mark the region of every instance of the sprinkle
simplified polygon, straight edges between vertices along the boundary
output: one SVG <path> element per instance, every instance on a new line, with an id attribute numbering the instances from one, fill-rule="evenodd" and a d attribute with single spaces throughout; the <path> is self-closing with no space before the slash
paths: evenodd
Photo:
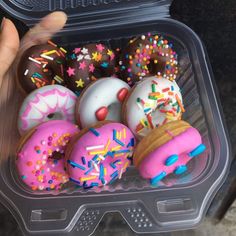
<path id="1" fill-rule="evenodd" d="M 107 173 L 107 168 L 104 168 L 104 174 L 106 177 Z"/>
<path id="2" fill-rule="evenodd" d="M 91 177 L 86 177 L 80 178 L 81 183 L 82 182 L 92 180 L 98 178 L 95 176 L 89 176 Z"/>
<path id="3" fill-rule="evenodd" d="M 203 144 L 200 144 L 199 146 L 189 153 L 189 157 L 194 157 L 204 152 L 206 148 L 207 147 Z"/>
<path id="4" fill-rule="evenodd" d="M 92 167 L 84 173 L 84 175 L 88 175 L 93 169 L 93 167 Z"/>
<path id="5" fill-rule="evenodd" d="M 151 185 L 155 185 L 160 181 L 166 176 L 166 172 L 162 171 L 164 172 L 161 172 L 161 173 L 150 180 Z"/>
<path id="6" fill-rule="evenodd" d="M 82 156 L 81 159 L 83 164 L 86 165 L 86 160 L 84 156 Z"/>
<path id="7" fill-rule="evenodd" d="M 117 146 L 111 149 L 113 151 L 118 150 L 122 147 L 120 146 L 121 145 Z"/>
<path id="8" fill-rule="evenodd" d="M 117 136 L 116 131 L 117 130 L 113 130 L 113 140 L 115 140 Z"/>
<path id="9" fill-rule="evenodd" d="M 24 75 L 26 76 L 28 74 L 29 70 L 27 69 L 26 68 Z"/>
<path id="10" fill-rule="evenodd" d="M 27 177 L 24 175 L 21 176 L 22 179 L 26 179 Z"/>
<path id="11" fill-rule="evenodd" d="M 92 163 L 97 172 L 99 172 L 99 170 L 98 165 L 94 162 L 92 160 Z"/>
<path id="12" fill-rule="evenodd" d="M 128 150 L 121 150 L 113 151 L 114 154 L 127 153 L 129 153 L 131 151 L 127 149 Z"/>
<path id="13" fill-rule="evenodd" d="M 134 138 L 131 138 L 131 139 L 128 145 L 127 144 L 127 148 L 131 146 L 132 148 L 134 146 L 135 142 Z"/>
<path id="14" fill-rule="evenodd" d="M 55 59 L 51 57 L 43 54 L 39 55 L 43 58 L 53 61 Z"/>
<path id="15" fill-rule="evenodd" d="M 99 158 L 102 160 L 105 160 L 104 156 L 100 155 L 99 154 Z"/>
<path id="16" fill-rule="evenodd" d="M 48 44 L 53 45 L 51 46 L 57 47 L 57 45 L 52 42 L 53 41 L 48 40 Z"/>
<path id="17" fill-rule="evenodd" d="M 97 154 L 91 159 L 96 162 L 99 156 Z"/>
<path id="18" fill-rule="evenodd" d="M 158 83 L 154 80 L 152 80 L 152 84 L 153 83 L 157 85 Z"/>
<path id="19" fill-rule="evenodd" d="M 145 126 L 146 128 L 145 122 L 144 124 L 144 119 L 141 119 L 140 121 L 144 128 Z"/>
<path id="20" fill-rule="evenodd" d="M 107 152 L 110 144 L 111 142 L 109 138 L 105 148 L 105 152 Z"/>
<path id="21" fill-rule="evenodd" d="M 99 184 L 94 182 L 92 184 L 91 182 L 91 187 L 99 186 Z"/>
<path id="22" fill-rule="evenodd" d="M 94 135 L 98 137 L 99 135 L 100 137 L 100 133 L 96 130 L 93 128 L 89 128 L 89 129 Z"/>
<path id="23" fill-rule="evenodd" d="M 69 176 L 69 180 L 79 185 L 80 185 L 80 182 L 70 177 Z"/>
<path id="24" fill-rule="evenodd" d="M 100 166 L 100 174 L 99 179 L 102 180 L 100 179 L 104 178 L 104 167 L 102 163 Z"/>
<path id="25" fill-rule="evenodd" d="M 99 173 L 91 173 L 92 176 L 99 176 Z"/>
<path id="26" fill-rule="evenodd" d="M 172 84 L 171 89 L 171 91 L 174 91 L 174 86 Z"/>
<path id="27" fill-rule="evenodd" d="M 64 48 L 60 47 L 60 50 L 65 53 L 67 53 L 67 52 Z"/>
<path id="28" fill-rule="evenodd" d="M 126 169 L 130 163 L 128 162 L 130 161 L 127 161 L 124 166 L 124 169 Z"/>
<path id="29" fill-rule="evenodd" d="M 41 65 L 41 62 L 40 62 L 36 60 L 31 57 L 28 58 L 28 59 L 40 65 Z"/>
<path id="30" fill-rule="evenodd" d="M 114 141 L 122 146 L 125 146 L 125 144 L 119 140 L 118 139 L 114 139 Z"/>
<path id="31" fill-rule="evenodd" d="M 104 145 L 99 145 L 95 146 L 92 146 L 86 147 L 86 150 L 92 150 L 97 149 L 104 148 Z"/>
<path id="32" fill-rule="evenodd" d="M 155 84 L 150 85 L 152 86 L 152 92 L 155 93 L 156 91 L 156 89 Z"/>
<path id="33" fill-rule="evenodd" d="M 126 127 L 125 129 L 124 127 L 123 132 L 124 139 L 126 139 Z"/>
<path id="34" fill-rule="evenodd" d="M 171 89 L 169 88 L 164 88 L 166 89 L 162 89 L 162 92 L 167 92 Z"/>
<path id="35" fill-rule="evenodd" d="M 62 78 L 56 75 L 56 77 L 55 75 L 53 79 L 57 81 L 57 82 L 61 84 L 63 82 Z"/>
<path id="36" fill-rule="evenodd" d="M 152 130 L 153 128 L 154 130 L 154 126 L 152 122 L 152 117 L 150 113 L 147 115 L 148 122 Z"/>
<path id="37" fill-rule="evenodd" d="M 67 160 L 67 161 L 71 166 L 76 167 L 82 170 L 85 170 L 86 168 L 70 160 Z"/>
<path id="38" fill-rule="evenodd" d="M 115 172 L 110 175 L 110 177 L 112 177 L 113 178 L 118 176 L 118 170 L 115 171 Z"/>
<path id="39" fill-rule="evenodd" d="M 105 185 L 106 185 L 106 181 L 103 179 L 101 179 L 102 184 Z"/>
<path id="40" fill-rule="evenodd" d="M 116 169 L 116 165 L 115 167 L 114 163 L 110 163 L 110 166 L 114 169 Z"/>
<path id="41" fill-rule="evenodd" d="M 122 177 L 123 172 L 123 168 L 122 167 L 119 175 L 119 179 L 123 178 Z"/>
<path id="42" fill-rule="evenodd" d="M 89 152 L 89 155 L 96 155 L 103 154 L 104 155 L 106 153 L 105 150 L 100 150 L 102 151 L 97 151 Z"/>
<path id="43" fill-rule="evenodd" d="M 175 96 L 179 106 L 182 112 L 185 112 L 185 110 L 181 101 L 177 94 Z"/>

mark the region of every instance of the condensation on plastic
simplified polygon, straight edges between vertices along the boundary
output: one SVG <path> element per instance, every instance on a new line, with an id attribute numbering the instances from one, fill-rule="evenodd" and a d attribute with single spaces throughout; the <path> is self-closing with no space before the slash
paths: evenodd
<path id="1" fill-rule="evenodd" d="M 91 235 L 106 212 L 119 212 L 134 231 L 139 233 L 162 232 L 187 229 L 199 224 L 215 194 L 226 177 L 230 162 L 230 149 L 215 91 L 213 78 L 207 56 L 202 44 L 197 35 L 193 31 L 183 24 L 167 18 L 170 1 L 118 0 L 53 0 L 49 1 L 25 0 L 3 0 L 1 5 L 4 9 L 29 25 L 36 23 L 40 18 L 52 10 L 63 9 L 68 13 L 69 21 L 65 29 L 55 37 L 55 41 L 64 47 L 73 48 L 73 46 L 89 42 L 102 42 L 108 44 L 114 49 L 127 45 L 129 38 L 150 32 L 161 34 L 172 42 L 179 56 L 180 72 L 177 81 L 182 91 L 186 112 L 183 118 L 189 122 L 200 131 L 207 149 L 203 154 L 189 162 L 187 172 L 180 176 L 172 175 L 162 181 L 158 188 L 154 188 L 145 180 L 141 178 L 135 168 L 131 167 L 122 179 L 110 186 L 85 191 L 70 184 L 60 192 L 33 192 L 23 185 L 16 174 L 14 162 L 15 158 L 15 146 L 19 138 L 16 127 L 17 112 L 23 99 L 17 90 L 14 80 L 9 80 L 6 84 L 5 89 L 1 88 L 0 101 L 0 195 L 0 200 L 10 210 L 17 220 L 25 235 Z"/>

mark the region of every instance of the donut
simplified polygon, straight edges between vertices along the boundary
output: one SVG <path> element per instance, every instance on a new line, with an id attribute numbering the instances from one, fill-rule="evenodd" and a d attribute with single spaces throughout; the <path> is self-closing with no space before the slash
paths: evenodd
<path id="1" fill-rule="evenodd" d="M 84 129 L 77 135 L 73 139 L 67 147 L 66 152 L 67 167 L 66 168 L 72 182 L 86 189 L 113 183 L 116 179 L 120 179 L 130 164 L 133 151 L 135 144 L 135 139 L 131 131 L 127 127 L 120 123 L 119 123 L 105 121 L 99 122 L 94 126 Z"/>
<path id="2" fill-rule="evenodd" d="M 73 135 L 77 134 L 79 130 L 75 125 L 63 120 L 54 120 L 45 122 L 27 132 L 21 139 L 17 148 L 17 157 L 15 162 L 19 175 L 20 179 L 28 186 L 33 190 L 45 190 L 47 191 L 55 189 L 60 189 L 64 183 L 68 182 L 68 175 L 65 171 L 64 166 L 64 154 L 65 148 L 67 144 Z"/>
<path id="3" fill-rule="evenodd" d="M 22 134 L 29 130 L 33 127 L 46 121 L 51 120 L 66 120 L 72 123 L 75 123 L 75 119 L 74 114 L 75 110 L 76 98 L 77 98 L 75 94 L 64 86 L 56 85 L 47 85 L 31 92 L 25 99 L 20 109 L 18 119 L 18 129 L 20 134 Z"/>
<path id="4" fill-rule="evenodd" d="M 175 121 L 168 123 L 153 130 L 144 138 L 140 141 L 135 150 L 133 158 L 134 164 L 138 169 L 141 176 L 146 179 L 149 179 L 151 184 L 155 186 L 156 185 L 167 176 L 172 173 L 178 175 L 182 174 L 188 170 L 187 163 L 194 158 L 203 153 L 206 148 L 204 144 L 202 144 L 202 139 L 200 134 L 197 129 L 193 128 L 191 125 L 186 122 L 181 120 L 182 121 Z"/>
<path id="5" fill-rule="evenodd" d="M 83 47 L 75 48 L 72 53 L 68 58 L 66 71 L 66 82 L 69 88 L 73 91 L 79 96 L 82 90 L 90 83 L 100 78 L 110 76 L 114 74 L 115 66 L 115 54 L 110 48 L 100 43 L 98 44 L 88 44 Z"/>
<path id="6" fill-rule="evenodd" d="M 99 121 L 109 120 L 114 121 L 121 122 L 121 106 L 130 89 L 129 85 L 123 81 L 117 78 L 107 77 L 109 78 L 103 78 L 96 81 L 87 87 L 81 94 L 77 101 L 76 108 L 76 119 L 80 125 L 80 126 L 84 128 L 89 126 Z"/>
<path id="7" fill-rule="evenodd" d="M 29 93 L 34 90 L 38 88 L 42 87 L 46 85 L 57 84 L 64 85 L 64 73 L 65 61 L 66 50 L 63 48 L 58 46 L 49 40 L 47 44 L 37 45 L 31 47 L 25 51 L 18 65 L 17 73 L 18 83 L 20 87 L 25 93 Z"/>
<path id="8" fill-rule="evenodd" d="M 137 82 L 143 79 L 144 77 L 158 75 L 171 81 L 175 80 L 178 73 L 178 66 L 177 55 L 173 48 L 173 44 L 169 43 L 163 36 L 155 35 L 151 35 L 150 33 L 147 35 L 143 35 L 140 37 L 135 38 L 131 40 L 123 51 L 121 58 L 119 62 L 119 76 L 131 86 L 132 86 Z"/>
<path id="9" fill-rule="evenodd" d="M 180 89 L 175 81 L 172 82 L 168 80 L 161 77 L 149 77 L 142 81 L 141 81 L 134 86 L 125 100 L 123 104 L 122 111 L 123 119 L 125 123 L 137 137 L 139 140 L 145 136 L 153 129 L 170 121 L 177 120 L 181 119 L 182 112 L 185 112 L 182 101 L 182 96 L 180 92 Z"/>

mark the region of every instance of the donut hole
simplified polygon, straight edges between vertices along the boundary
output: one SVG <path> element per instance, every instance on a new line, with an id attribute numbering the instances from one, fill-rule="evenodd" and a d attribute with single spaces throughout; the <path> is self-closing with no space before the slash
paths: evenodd
<path id="1" fill-rule="evenodd" d="M 62 115 L 59 113 L 51 113 L 47 115 L 48 120 L 61 120 L 62 119 Z"/>
<path id="2" fill-rule="evenodd" d="M 149 62 L 149 64 L 147 64 L 148 70 L 149 70 L 151 74 L 157 74 L 158 72 L 163 73 L 165 69 L 166 63 L 163 59 L 161 61 L 158 57 L 157 59 L 151 59 Z"/>
<path id="3" fill-rule="evenodd" d="M 108 109 L 108 114 L 106 118 L 108 120 L 116 121 L 120 121 L 120 117 L 121 105 L 118 101 L 117 103 L 113 103 L 111 104 L 107 107 Z"/>
<path id="4" fill-rule="evenodd" d="M 63 157 L 64 159 L 64 154 L 60 152 L 56 151 L 55 150 L 52 154 L 52 155 L 49 156 L 49 159 L 58 160 L 62 159 Z"/>

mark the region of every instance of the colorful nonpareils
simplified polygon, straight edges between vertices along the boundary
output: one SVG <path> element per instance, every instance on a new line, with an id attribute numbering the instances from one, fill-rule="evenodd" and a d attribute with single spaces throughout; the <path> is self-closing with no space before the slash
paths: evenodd
<path id="1" fill-rule="evenodd" d="M 173 81 L 176 79 L 178 72 L 178 66 L 177 53 L 173 49 L 173 44 L 168 42 L 169 41 L 162 36 L 158 35 L 151 35 L 149 32 L 147 35 L 143 35 L 140 37 L 135 38 L 130 40 L 127 46 L 123 51 L 122 55 L 119 62 L 119 67 L 120 77 L 125 81 L 131 86 L 132 86 L 137 82 L 144 79 L 145 77 L 158 75 L 171 81 Z"/>
<path id="2" fill-rule="evenodd" d="M 62 185 L 68 182 L 69 178 L 64 168 L 64 152 L 66 147 L 72 136 L 79 132 L 78 128 L 75 125 L 63 120 L 54 120 L 43 123 L 31 130 L 26 133 L 21 139 L 18 146 L 17 151 L 17 155 L 16 164 L 19 175 L 22 177 L 23 182 L 27 185 L 33 190 L 47 190 L 60 189 Z M 55 158 L 58 156 L 60 158 Z"/>

